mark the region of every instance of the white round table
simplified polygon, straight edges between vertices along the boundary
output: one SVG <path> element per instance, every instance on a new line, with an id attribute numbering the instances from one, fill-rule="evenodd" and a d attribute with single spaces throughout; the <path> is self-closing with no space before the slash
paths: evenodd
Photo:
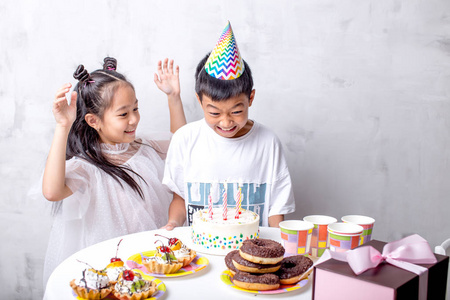
<path id="1" fill-rule="evenodd" d="M 172 231 L 156 230 L 127 235 L 102 242 L 86 248 L 74 254 L 61 263 L 54 271 L 49 278 L 44 296 L 44 300 L 74 299 L 73 293 L 69 283 L 72 279 L 77 278 L 87 266 L 76 260 L 85 262 L 97 269 L 103 269 L 115 255 L 118 242 L 123 238 L 119 248 L 118 257 L 125 261 L 131 256 L 138 253 L 156 249 L 155 241 L 159 239 L 167 243 L 165 239 L 154 235 L 157 233 L 169 237 L 176 237 L 190 246 L 191 227 L 179 227 Z M 223 271 L 227 269 L 224 262 L 224 256 L 211 255 L 199 253 L 209 259 L 209 265 L 204 269 L 186 276 L 174 277 L 165 277 L 159 278 L 166 285 L 166 291 L 160 299 L 212 299 L 216 300 L 223 299 L 239 299 L 259 297 L 277 299 L 282 298 L 299 300 L 312 298 L 312 282 L 311 275 L 308 283 L 304 287 L 285 293 L 270 295 L 257 294 L 240 291 L 225 284 L 220 277 Z M 281 242 L 279 228 L 260 227 L 260 237 L 275 240 Z"/>

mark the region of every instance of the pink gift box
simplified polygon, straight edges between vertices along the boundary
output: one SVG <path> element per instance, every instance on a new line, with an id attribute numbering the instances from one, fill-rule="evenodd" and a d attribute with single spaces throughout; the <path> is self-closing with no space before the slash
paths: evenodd
<path id="1" fill-rule="evenodd" d="M 409 300 L 418 299 L 419 276 L 411 272 L 407 271 L 386 263 L 382 263 L 377 267 L 366 271 L 359 275 L 355 274 L 346 262 L 330 259 L 314 267 L 313 291 L 313 300 L 341 299 L 350 300 L 362 299 L 366 300 L 393 299 L 401 300 L 405 299 Z M 445 300 L 449 257 L 436 254 L 437 264 L 419 264 L 428 269 L 428 299 Z M 385 243 L 377 240 L 373 240 L 359 247 L 370 245 L 381 252 Z"/>

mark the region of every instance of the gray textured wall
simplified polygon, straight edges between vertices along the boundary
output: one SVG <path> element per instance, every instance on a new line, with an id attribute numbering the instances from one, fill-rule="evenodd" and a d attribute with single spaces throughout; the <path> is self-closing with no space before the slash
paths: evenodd
<path id="1" fill-rule="evenodd" d="M 118 59 L 120 68 L 134 83 L 140 100 L 141 122 L 139 132 L 160 131 L 168 129 L 168 115 L 165 97 L 153 84 L 153 73 L 158 60 L 167 56 L 175 58 L 181 67 L 182 95 L 188 120 L 196 120 L 203 116 L 193 94 L 193 73 L 197 61 L 212 49 L 227 21 L 231 21 L 242 54 L 252 68 L 255 78 L 256 98 L 251 110 L 251 117 L 271 127 L 283 142 L 292 176 L 298 211 L 288 218 L 295 219 L 310 214 L 326 214 L 338 217 L 352 213 L 370 215 L 376 219 L 374 238 L 389 241 L 417 232 L 434 246 L 450 236 L 449 200 L 450 154 L 450 0 L 389 0 L 221 1 L 85 1 L 20 0 L 0 2 L 0 195 L 0 278 L 2 299 L 40 299 L 42 295 L 42 267 L 51 221 L 46 202 L 27 197 L 27 192 L 39 179 L 51 141 L 54 127 L 51 105 L 56 89 L 65 82 L 74 82 L 72 74 L 78 64 L 83 63 L 89 71 L 100 67 L 103 57 L 110 54 Z"/>

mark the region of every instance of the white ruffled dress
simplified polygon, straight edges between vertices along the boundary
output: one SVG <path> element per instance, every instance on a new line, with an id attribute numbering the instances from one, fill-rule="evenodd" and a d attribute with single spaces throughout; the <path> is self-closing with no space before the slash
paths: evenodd
<path id="1" fill-rule="evenodd" d="M 173 195 L 161 184 L 164 168 L 164 161 L 170 141 L 157 141 L 143 140 L 138 143 L 110 145 L 105 144 L 101 145 L 103 152 L 111 162 L 129 167 L 143 178 L 145 183 L 136 175 L 129 173 L 142 189 L 145 199 L 141 198 L 128 184 L 121 180 L 122 186 L 113 178 L 97 167 L 80 158 L 72 158 L 66 162 L 66 183 L 74 194 L 61 201 L 54 203 L 55 216 L 44 266 L 44 284 L 48 279 L 51 273 L 63 260 L 79 250 L 96 243 L 123 235 L 160 228 L 168 222 L 168 209 Z M 116 249 L 111 249 L 112 255 Z"/>

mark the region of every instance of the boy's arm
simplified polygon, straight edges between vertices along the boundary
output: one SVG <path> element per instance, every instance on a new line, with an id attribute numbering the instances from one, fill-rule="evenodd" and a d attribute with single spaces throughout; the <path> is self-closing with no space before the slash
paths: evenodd
<path id="1" fill-rule="evenodd" d="M 270 227 L 279 227 L 279 223 L 282 221 L 284 221 L 284 215 L 273 215 L 268 218 L 268 222 Z"/>
<path id="2" fill-rule="evenodd" d="M 181 127 L 187 123 L 186 120 L 180 94 L 179 71 L 179 66 L 176 66 L 175 71 L 173 69 L 174 60 L 170 60 L 169 64 L 167 57 L 162 64 L 161 60 L 158 63 L 158 74 L 154 74 L 154 79 L 155 83 L 159 89 L 165 93 L 168 97 L 168 101 L 170 116 L 170 131 L 173 133 Z"/>
<path id="3" fill-rule="evenodd" d="M 175 193 L 173 193 L 173 199 L 170 205 L 169 210 L 169 219 L 168 223 L 161 229 L 172 230 L 173 230 L 173 228 L 182 226 L 185 222 L 186 218 L 186 214 L 185 201 L 182 197 Z"/>
<path id="4" fill-rule="evenodd" d="M 50 201 L 59 201 L 66 198 L 72 194 L 72 192 L 65 182 L 66 148 L 69 131 L 76 117 L 76 99 L 77 95 L 74 91 L 71 96 L 71 102 L 69 106 L 65 94 L 70 91 L 71 84 L 66 84 L 58 90 L 53 105 L 53 112 L 57 123 L 53 140 L 47 160 L 43 177 L 42 189 L 44 197 Z"/>

